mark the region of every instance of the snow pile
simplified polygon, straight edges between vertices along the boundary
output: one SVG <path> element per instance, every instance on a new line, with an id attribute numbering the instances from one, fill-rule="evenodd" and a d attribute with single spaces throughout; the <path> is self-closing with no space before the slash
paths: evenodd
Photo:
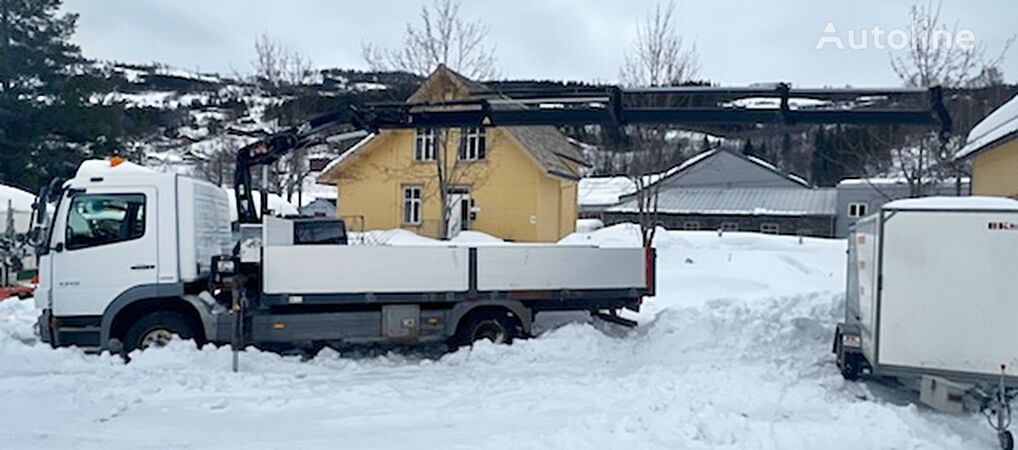
<path id="1" fill-rule="evenodd" d="M 576 232 L 584 233 L 588 233 L 604 228 L 604 223 L 599 219 L 578 219 L 575 226 Z"/>
<path id="2" fill-rule="evenodd" d="M 969 134 L 965 145 L 957 154 L 956 159 L 963 159 L 1007 136 L 1018 132 L 1018 95 L 994 111 L 973 127 Z"/>
<path id="3" fill-rule="evenodd" d="M 482 344 L 437 358 L 394 354 L 366 359 L 343 358 L 328 349 L 309 362 L 251 350 L 242 355 L 242 373 L 231 374 L 228 348 L 196 350 L 185 342 L 137 355 L 129 366 L 110 356 L 87 356 L 74 349 L 53 350 L 26 339 L 34 313 L 28 302 L 0 302 L 0 412 L 0 448 L 155 448 L 171 441 L 176 447 L 223 448 L 336 448 L 403 448 L 408 444 L 442 448 L 783 448 L 995 448 L 995 438 L 978 416 L 947 416 L 898 402 L 870 385 L 842 381 L 829 350 L 834 325 L 841 316 L 845 241 L 734 233 L 658 231 L 658 296 L 646 302 L 635 331 L 589 322 L 570 323 L 508 347 Z M 640 242 L 636 226 L 617 226 L 567 237 L 562 243 L 631 246 Z M 392 233 L 392 240 L 408 240 L 412 232 Z"/>
<path id="4" fill-rule="evenodd" d="M 470 245 L 474 246 L 481 245 L 497 245 L 506 242 L 501 239 L 485 233 L 477 231 L 468 230 L 459 232 L 456 236 L 449 240 L 458 245 Z"/>

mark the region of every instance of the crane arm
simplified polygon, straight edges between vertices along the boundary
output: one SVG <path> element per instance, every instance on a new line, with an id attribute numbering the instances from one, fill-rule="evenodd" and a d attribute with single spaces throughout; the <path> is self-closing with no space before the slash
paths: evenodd
<path id="1" fill-rule="evenodd" d="M 237 154 L 234 181 L 238 219 L 241 223 L 256 223 L 260 220 L 252 198 L 252 167 L 272 164 L 294 150 L 317 144 L 327 137 L 346 130 L 374 131 L 397 128 L 446 128 L 469 127 L 602 125 L 613 126 L 667 124 L 698 125 L 805 124 L 900 125 L 938 126 L 941 139 L 946 139 L 952 131 L 951 117 L 944 105 L 941 88 L 920 89 L 906 88 L 872 89 L 793 89 L 783 82 L 772 86 L 741 88 L 704 87 L 678 87 L 625 89 L 615 86 L 597 88 L 505 89 L 474 93 L 475 99 L 414 103 L 372 104 L 362 109 L 352 106 L 316 117 L 268 136 L 240 149 Z M 267 187 L 261 188 L 262 212 L 267 211 Z"/>

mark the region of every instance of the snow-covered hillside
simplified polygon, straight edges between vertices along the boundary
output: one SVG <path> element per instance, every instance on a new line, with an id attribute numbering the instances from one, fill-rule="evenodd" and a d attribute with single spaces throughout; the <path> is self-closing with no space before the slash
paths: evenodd
<path id="1" fill-rule="evenodd" d="M 866 448 L 993 448 L 997 442 L 978 416 L 948 416 L 906 404 L 883 388 L 842 381 L 829 351 L 832 329 L 842 313 L 844 241 L 732 233 L 662 231 L 659 235 L 659 295 L 645 303 L 638 329 L 628 330 L 584 320 L 552 327 L 574 316 L 548 316 L 540 319 L 548 332 L 510 346 L 479 345 L 437 358 L 396 354 L 366 358 L 341 357 L 328 349 L 309 362 L 255 351 L 242 355 L 242 373 L 231 374 L 228 348 L 196 350 L 185 342 L 136 355 L 129 366 L 112 356 L 87 356 L 74 349 L 53 350 L 37 343 L 30 325 L 37 313 L 30 302 L 0 301 L 0 448 L 409 448 L 765 448 L 769 449 Z M 569 236 L 564 242 L 624 246 L 638 243 L 636 228 L 620 226 Z M 470 234 L 464 241 L 497 242 Z"/>

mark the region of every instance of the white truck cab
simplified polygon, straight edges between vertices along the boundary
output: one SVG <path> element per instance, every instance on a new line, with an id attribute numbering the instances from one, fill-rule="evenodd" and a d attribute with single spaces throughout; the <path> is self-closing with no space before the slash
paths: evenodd
<path id="1" fill-rule="evenodd" d="M 73 344 L 85 347 L 104 347 L 110 338 L 126 331 L 123 324 L 117 324 L 118 313 L 141 301 L 183 302 L 187 294 L 198 294 L 201 290 L 187 288 L 190 283 L 201 283 L 208 275 L 212 255 L 229 253 L 231 245 L 229 206 L 225 191 L 210 183 L 177 174 L 161 173 L 112 158 L 108 161 L 85 161 L 73 178 L 65 182 L 48 233 L 48 241 L 40 255 L 39 285 L 35 301 L 49 315 L 48 328 L 61 331 L 51 337 L 59 345 Z M 176 310 L 187 311 L 182 302 Z"/>

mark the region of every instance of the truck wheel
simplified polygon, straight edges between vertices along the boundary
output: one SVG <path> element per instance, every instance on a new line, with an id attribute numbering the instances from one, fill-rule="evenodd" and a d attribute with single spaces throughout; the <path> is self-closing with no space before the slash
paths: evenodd
<path id="1" fill-rule="evenodd" d="M 125 350 L 129 352 L 136 349 L 146 349 L 152 347 L 162 347 L 175 339 L 194 339 L 197 334 L 193 324 L 184 316 L 175 312 L 164 311 L 149 314 L 142 317 L 129 328 L 124 337 Z"/>
<path id="2" fill-rule="evenodd" d="M 506 310 L 484 310 L 468 316 L 462 320 L 451 343 L 454 349 L 459 347 L 466 346 L 481 340 L 487 340 L 496 344 L 510 344 L 517 335 L 517 327 L 516 320 Z"/>

